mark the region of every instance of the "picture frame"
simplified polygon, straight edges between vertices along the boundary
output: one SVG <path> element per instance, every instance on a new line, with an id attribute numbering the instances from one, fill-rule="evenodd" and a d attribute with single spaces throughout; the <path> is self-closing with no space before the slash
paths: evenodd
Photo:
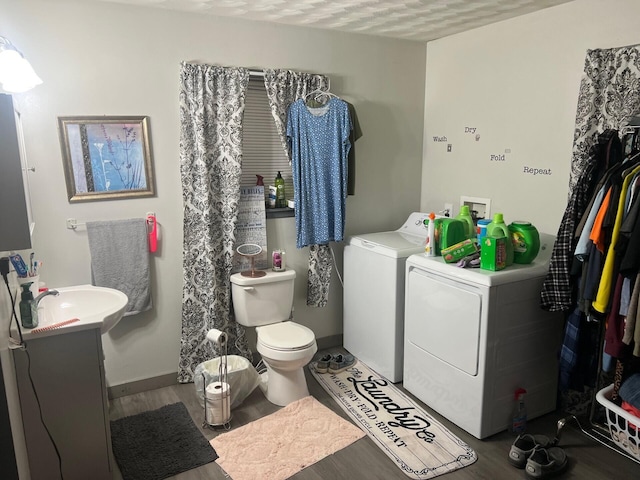
<path id="1" fill-rule="evenodd" d="M 69 202 L 104 200 L 155 196 L 155 187 L 150 143 L 149 120 L 148 116 L 66 116 L 57 118 L 68 198 Z"/>

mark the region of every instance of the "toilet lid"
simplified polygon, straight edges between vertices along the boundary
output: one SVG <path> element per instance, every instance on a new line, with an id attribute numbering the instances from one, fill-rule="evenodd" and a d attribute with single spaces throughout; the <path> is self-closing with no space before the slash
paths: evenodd
<path id="1" fill-rule="evenodd" d="M 289 321 L 258 327 L 257 326 L 258 340 L 267 347 L 280 350 L 294 350 L 306 348 L 315 342 L 315 336 L 312 330 L 302 325 Z"/>

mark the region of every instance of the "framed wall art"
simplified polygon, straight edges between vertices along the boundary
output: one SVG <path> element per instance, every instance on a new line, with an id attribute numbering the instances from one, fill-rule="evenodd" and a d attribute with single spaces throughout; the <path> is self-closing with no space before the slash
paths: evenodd
<path id="1" fill-rule="evenodd" d="M 59 132 L 68 198 L 69 202 L 73 202 L 155 196 L 150 142 L 149 123 L 147 116 L 74 116 L 72 117 L 58 117 Z"/>

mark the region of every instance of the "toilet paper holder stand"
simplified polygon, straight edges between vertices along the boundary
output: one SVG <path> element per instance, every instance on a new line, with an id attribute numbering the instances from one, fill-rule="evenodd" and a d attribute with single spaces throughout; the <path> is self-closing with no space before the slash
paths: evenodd
<path id="1" fill-rule="evenodd" d="M 220 360 L 218 368 L 218 385 L 214 388 L 221 388 L 220 396 L 217 402 L 217 416 L 214 411 L 208 419 L 209 406 L 215 411 L 216 405 L 208 399 L 206 381 L 204 373 L 202 373 L 203 379 L 203 385 L 205 385 L 204 398 L 204 417 L 203 428 L 221 426 L 228 430 L 230 427 L 231 414 L 230 407 L 231 400 L 230 389 L 228 381 L 227 354 L 227 339 L 225 333 L 212 330 L 207 336 L 211 342 L 216 344 L 220 353 Z M 226 384 L 226 391 L 223 389 Z M 215 335 L 214 339 L 211 334 Z"/>

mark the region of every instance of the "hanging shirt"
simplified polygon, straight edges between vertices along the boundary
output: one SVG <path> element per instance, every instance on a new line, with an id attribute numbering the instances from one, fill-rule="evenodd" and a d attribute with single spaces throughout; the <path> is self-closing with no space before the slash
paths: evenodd
<path id="1" fill-rule="evenodd" d="M 287 118 L 287 136 L 291 149 L 297 238 L 296 243 L 297 248 L 315 244 L 325 244 L 331 241 L 342 241 L 344 233 L 347 187 L 347 159 L 351 145 L 349 138 L 352 128 L 347 103 L 333 96 L 325 105 L 319 108 L 309 108 L 301 98 L 290 105 Z"/>

